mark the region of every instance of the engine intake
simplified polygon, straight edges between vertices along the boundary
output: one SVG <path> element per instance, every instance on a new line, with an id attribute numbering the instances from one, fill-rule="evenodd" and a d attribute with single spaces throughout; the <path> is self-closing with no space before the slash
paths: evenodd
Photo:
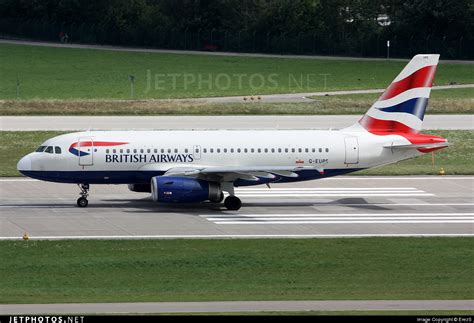
<path id="1" fill-rule="evenodd" d="M 219 183 L 196 179 L 183 177 L 163 176 L 156 176 L 151 179 L 151 189 L 152 197 L 155 202 L 182 203 L 194 203 L 209 200 L 212 202 L 220 202 L 222 199 L 222 191 Z"/>

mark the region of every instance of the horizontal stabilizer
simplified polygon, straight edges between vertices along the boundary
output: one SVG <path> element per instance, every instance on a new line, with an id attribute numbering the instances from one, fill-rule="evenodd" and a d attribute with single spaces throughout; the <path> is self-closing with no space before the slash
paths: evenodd
<path id="1" fill-rule="evenodd" d="M 390 144 L 384 145 L 384 148 L 397 149 L 428 149 L 441 148 L 448 147 L 450 143 L 446 142 L 431 143 L 417 144 L 396 143 L 395 142 Z"/>

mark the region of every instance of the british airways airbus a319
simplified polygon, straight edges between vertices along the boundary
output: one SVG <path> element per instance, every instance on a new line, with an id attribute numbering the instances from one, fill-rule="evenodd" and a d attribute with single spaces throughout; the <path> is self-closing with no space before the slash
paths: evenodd
<path id="1" fill-rule="evenodd" d="M 22 158 L 17 165 L 18 171 L 29 177 L 46 181 L 78 184 L 81 190 L 77 205 L 82 208 L 88 206 L 89 185 L 94 184 L 127 184 L 131 191 L 150 192 L 154 201 L 168 203 L 223 202 L 228 210 L 239 210 L 242 201 L 234 194 L 234 187 L 313 180 L 354 172 L 360 170 L 393 163 L 449 146 L 445 138 L 420 133 L 421 128 L 439 58 L 439 55 L 417 55 L 406 66 L 369 110 L 356 124 L 338 131 L 305 130 L 241 131 L 92 131 L 71 133 L 52 138 L 43 143 L 36 151 Z M 224 201 L 224 192 L 229 193 Z"/>

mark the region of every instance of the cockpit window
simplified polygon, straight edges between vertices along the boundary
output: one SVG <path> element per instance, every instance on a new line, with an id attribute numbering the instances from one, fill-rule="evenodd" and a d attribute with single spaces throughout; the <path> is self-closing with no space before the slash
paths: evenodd
<path id="1" fill-rule="evenodd" d="M 61 154 L 61 148 L 57 146 L 53 147 L 55 148 L 55 153 L 57 154 Z"/>
<path id="2" fill-rule="evenodd" d="M 37 152 L 43 152 L 45 150 L 46 146 L 39 146 L 36 151 Z"/>
<path id="3" fill-rule="evenodd" d="M 53 146 L 48 146 L 45 150 L 44 152 L 49 153 L 53 153 Z"/>

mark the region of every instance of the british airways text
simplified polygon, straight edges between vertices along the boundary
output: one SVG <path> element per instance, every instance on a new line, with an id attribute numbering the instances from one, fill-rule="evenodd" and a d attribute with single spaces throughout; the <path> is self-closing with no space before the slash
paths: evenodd
<path id="1" fill-rule="evenodd" d="M 186 163 L 190 163 L 194 161 L 194 156 L 191 154 L 153 154 L 149 155 L 143 154 L 105 154 L 105 162 L 108 163 L 170 163 L 177 162 Z"/>

